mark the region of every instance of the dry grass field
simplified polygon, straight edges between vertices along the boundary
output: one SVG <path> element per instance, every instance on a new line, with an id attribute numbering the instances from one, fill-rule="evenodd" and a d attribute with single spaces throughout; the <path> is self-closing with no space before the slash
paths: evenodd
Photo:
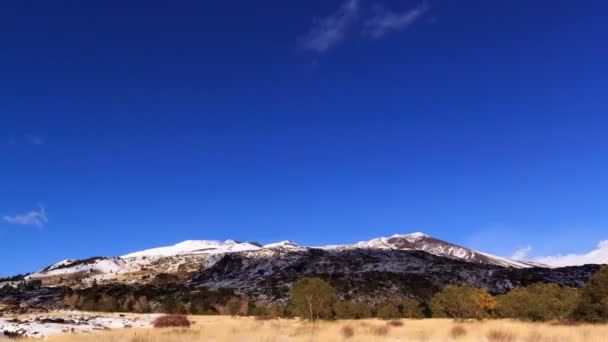
<path id="1" fill-rule="evenodd" d="M 185 342 L 210 341 L 276 342 L 285 341 L 441 341 L 536 342 L 593 342 L 608 341 L 608 325 L 563 325 L 543 323 L 528 323 L 506 320 L 492 320 L 480 322 L 455 322 L 451 320 L 439 319 L 384 321 L 375 319 L 328 321 L 312 324 L 295 319 L 258 320 L 252 317 L 234 318 L 223 316 L 191 316 L 192 326 L 188 328 L 170 328 L 118 329 L 89 334 L 71 334 L 54 336 L 44 340 L 50 342 Z"/>

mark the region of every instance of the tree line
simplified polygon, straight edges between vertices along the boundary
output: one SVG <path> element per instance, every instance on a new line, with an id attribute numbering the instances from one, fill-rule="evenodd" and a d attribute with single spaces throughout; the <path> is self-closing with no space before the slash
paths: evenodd
<path id="1" fill-rule="evenodd" d="M 510 318 L 533 321 L 561 321 L 570 320 L 599 323 L 608 321 L 608 265 L 604 267 L 590 278 L 586 285 L 580 289 L 549 283 L 536 283 L 526 287 L 516 288 L 505 294 L 494 297 L 485 290 L 467 285 L 447 285 L 427 302 L 422 302 L 412 298 L 400 299 L 372 307 L 364 303 L 349 301 L 338 301 L 334 289 L 326 282 L 318 278 L 303 278 L 292 287 L 290 298 L 290 307 L 294 314 L 308 320 L 329 319 L 357 319 L 375 316 L 384 319 L 407 318 L 423 318 L 428 317 L 462 319 Z"/>

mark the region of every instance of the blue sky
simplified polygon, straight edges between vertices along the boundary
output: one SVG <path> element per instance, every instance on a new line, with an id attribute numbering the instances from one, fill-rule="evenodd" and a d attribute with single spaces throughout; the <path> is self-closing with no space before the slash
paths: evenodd
<path id="1" fill-rule="evenodd" d="M 353 242 L 381 236 L 418 231 L 484 251 L 507 256 L 530 245 L 528 257 L 587 252 L 608 237 L 608 153 L 608 87 L 606 3 L 601 1 L 459 1 L 182 1 L 105 1 L 8 2 L 0 4 L 0 190 L 0 276 L 33 271 L 61 259 L 120 254 L 190 239 L 233 239 L 266 243 L 286 239 L 309 245 Z"/>

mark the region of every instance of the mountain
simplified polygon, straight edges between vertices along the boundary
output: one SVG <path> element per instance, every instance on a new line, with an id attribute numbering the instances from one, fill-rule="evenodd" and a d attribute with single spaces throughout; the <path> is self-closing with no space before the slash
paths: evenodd
<path id="1" fill-rule="evenodd" d="M 416 233 L 377 238 L 352 244 L 333 245 L 317 247 L 303 247 L 292 241 L 283 241 L 262 246 L 255 242 L 241 242 L 234 240 L 219 241 L 211 240 L 189 240 L 174 245 L 148 249 L 127 254 L 120 257 L 94 257 L 82 260 L 64 260 L 43 269 L 28 276 L 30 280 L 37 279 L 48 285 L 66 284 L 72 286 L 86 286 L 94 281 L 100 283 L 118 282 L 131 283 L 153 281 L 156 275 L 163 273 L 180 273 L 182 277 L 188 273 L 201 271 L 211 266 L 224 255 L 237 253 L 254 253 L 261 256 L 273 254 L 275 250 L 294 252 L 318 249 L 328 251 L 367 250 L 383 250 L 422 251 L 436 256 L 478 264 L 517 268 L 539 267 L 528 263 L 512 260 L 473 250 L 417 232 Z"/>
<path id="2" fill-rule="evenodd" d="M 314 276 L 323 278 L 336 288 L 339 297 L 375 302 L 380 302 L 396 296 L 409 296 L 427 300 L 445 285 L 466 283 L 485 288 L 493 294 L 503 293 L 517 286 L 522 286 L 537 282 L 551 282 L 580 288 L 599 267 L 595 265 L 558 268 L 550 268 L 525 262 L 512 260 L 473 250 L 420 233 L 413 233 L 373 239 L 352 244 L 306 247 L 291 241 L 284 241 L 264 245 L 254 242 L 199 240 L 184 241 L 175 245 L 148 249 L 117 257 L 93 257 L 81 260 L 64 260 L 24 277 L 26 281 L 38 280 L 43 286 L 43 294 L 23 294 L 24 298 L 49 298 L 49 304 L 66 293 L 64 289 L 87 289 L 96 284 L 109 291 L 124 293 L 124 287 L 137 289 L 146 288 L 146 292 L 159 294 L 169 290 L 186 293 L 195 289 L 223 289 L 256 301 L 286 301 L 293 283 L 304 276 Z M 15 284 L 14 278 L 9 284 Z M 0 288 L 4 285 L 0 279 Z"/>

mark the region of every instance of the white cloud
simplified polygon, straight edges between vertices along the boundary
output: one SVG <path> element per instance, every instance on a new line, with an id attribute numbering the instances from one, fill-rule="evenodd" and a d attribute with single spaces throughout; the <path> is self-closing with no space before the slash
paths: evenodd
<path id="1" fill-rule="evenodd" d="M 49 221 L 44 208 L 40 207 L 39 211 L 33 210 L 28 212 L 21 215 L 9 216 L 5 216 L 2 218 L 5 222 L 13 224 L 28 225 L 34 225 L 40 227 L 44 226 Z"/>
<path id="2" fill-rule="evenodd" d="M 316 51 L 321 53 L 324 52 L 339 42 L 343 39 L 349 27 L 356 21 L 359 9 L 359 0 L 346 0 L 338 10 L 333 14 L 326 17 L 315 19 L 312 27 L 307 35 L 303 38 L 302 43 L 304 48 Z"/>
<path id="3" fill-rule="evenodd" d="M 599 242 L 596 249 L 584 254 L 573 254 L 539 257 L 532 260 L 534 261 L 556 267 L 590 264 L 608 264 L 608 240 L 604 240 Z"/>
<path id="4" fill-rule="evenodd" d="M 406 28 L 414 23 L 427 12 L 431 8 L 425 0 L 416 7 L 401 13 L 398 13 L 386 8 L 381 7 L 377 7 L 376 14 L 365 22 L 364 29 L 364 34 L 373 38 L 379 38 L 391 31 L 398 31 Z"/>
<path id="5" fill-rule="evenodd" d="M 528 247 L 521 248 L 516 251 L 510 258 L 514 260 L 524 260 L 532 249 L 532 247 L 530 246 L 526 246 Z"/>

